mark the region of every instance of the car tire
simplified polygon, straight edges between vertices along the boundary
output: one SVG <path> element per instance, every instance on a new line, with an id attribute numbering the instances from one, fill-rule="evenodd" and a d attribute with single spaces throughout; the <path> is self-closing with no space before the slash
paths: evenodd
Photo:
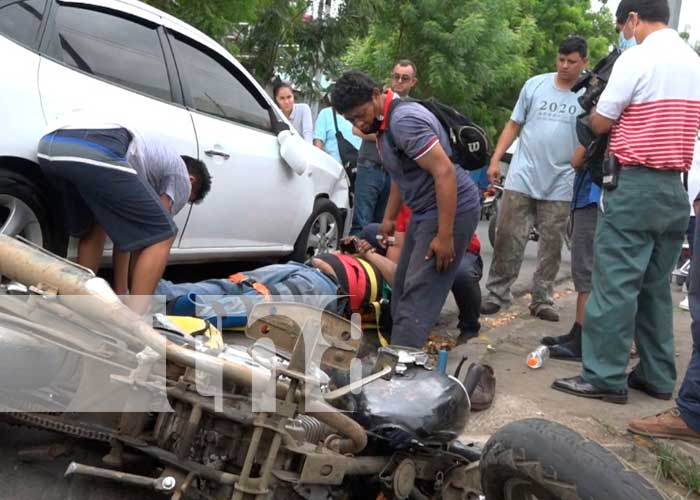
<path id="1" fill-rule="evenodd" d="M 329 199 L 321 198 L 316 200 L 312 213 L 296 241 L 290 260 L 298 262 L 304 262 L 314 255 L 325 253 L 338 249 L 343 229 L 343 223 L 340 211 Z"/>
<path id="2" fill-rule="evenodd" d="M 62 256 L 66 253 L 67 239 L 56 227 L 62 225 L 52 224 L 49 209 L 49 197 L 43 194 L 38 184 L 28 177 L 11 170 L 0 169 L 0 234 L 6 234 L 12 236 L 21 236 L 34 243 Z"/>
<path id="3" fill-rule="evenodd" d="M 525 419 L 508 424 L 495 433 L 486 444 L 480 462 L 480 469 L 483 494 L 490 500 L 512 500 L 536 497 L 541 500 L 612 500 L 661 500 L 665 498 L 646 479 L 625 465 L 610 452 L 597 443 L 562 425 L 541 419 Z"/>

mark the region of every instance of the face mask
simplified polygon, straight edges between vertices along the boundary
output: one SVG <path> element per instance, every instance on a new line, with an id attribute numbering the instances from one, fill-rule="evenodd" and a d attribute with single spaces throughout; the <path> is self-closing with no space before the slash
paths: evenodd
<path id="1" fill-rule="evenodd" d="M 636 25 L 634 29 L 631 38 L 627 39 L 624 34 L 624 30 L 627 26 L 630 20 L 630 16 L 628 18 L 619 34 L 619 48 L 624 51 L 638 44 L 635 37 Z"/>
<path id="2" fill-rule="evenodd" d="M 635 38 L 633 35 L 630 39 L 626 39 L 622 30 L 619 34 L 619 40 L 618 45 L 621 50 L 624 51 L 628 49 L 637 45 L 637 43 Z"/>
<path id="3" fill-rule="evenodd" d="M 372 124 L 369 129 L 370 130 L 364 131 L 362 131 L 366 134 L 374 134 L 378 132 L 379 132 L 383 120 L 382 120 L 375 118 Z"/>

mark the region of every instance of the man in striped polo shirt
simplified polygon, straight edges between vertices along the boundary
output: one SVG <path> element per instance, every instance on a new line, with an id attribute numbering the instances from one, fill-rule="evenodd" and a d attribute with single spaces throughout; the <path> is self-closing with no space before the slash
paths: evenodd
<path id="1" fill-rule="evenodd" d="M 628 386 L 658 399 L 670 399 L 675 385 L 676 375 L 669 276 L 677 260 L 688 222 L 688 199 L 678 174 L 688 170 L 692 161 L 695 134 L 700 124 L 700 59 L 674 30 L 668 29 L 669 9 L 667 0 L 622 0 L 615 14 L 625 38 L 634 37 L 639 45 L 624 52 L 617 61 L 608 84 L 590 118 L 591 127 L 598 134 L 611 133 L 609 152 L 620 166 L 617 187 L 608 187 L 602 194 L 595 242 L 592 292 L 587 304 L 583 330 L 583 373 L 577 377 L 555 380 L 552 388 L 575 395 L 618 403 L 626 403 Z M 636 338 L 641 361 L 629 377 L 625 372 L 629 359 L 630 348 Z"/>

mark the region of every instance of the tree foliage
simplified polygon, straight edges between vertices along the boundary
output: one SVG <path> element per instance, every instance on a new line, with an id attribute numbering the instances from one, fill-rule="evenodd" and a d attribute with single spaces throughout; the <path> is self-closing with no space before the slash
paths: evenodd
<path id="1" fill-rule="evenodd" d="M 494 135 L 507 119 L 521 86 L 528 77 L 541 72 L 553 71 L 558 45 L 568 35 L 579 34 L 588 38 L 594 59 L 604 55 L 615 31 L 608 10 L 596 13 L 587 12 L 588 0 L 489 0 L 394 0 L 386 2 L 375 18 L 366 36 L 355 39 L 345 60 L 347 66 L 366 70 L 376 78 L 385 81 L 396 58 L 409 58 L 417 64 L 420 81 L 415 94 L 424 96 L 431 95 L 471 114 Z"/>
<path id="2" fill-rule="evenodd" d="M 354 0 L 343 5 L 337 16 L 330 16 L 321 11 L 309 13 L 313 3 L 308 0 L 266 0 L 259 3 L 257 19 L 254 27 L 242 45 L 242 52 L 248 55 L 248 66 L 260 81 L 268 82 L 281 73 L 290 79 L 296 87 L 304 92 L 318 95 L 320 89 L 318 85 L 320 74 L 334 74 L 339 71 L 341 59 L 346 50 L 350 40 L 361 33 L 364 25 L 368 24 L 375 10 L 375 4 L 379 0 Z"/>
<path id="3" fill-rule="evenodd" d="M 238 23 L 254 22 L 258 0 L 144 0 L 149 4 L 170 14 L 194 26 L 222 44 L 226 44 L 225 37 L 235 31 Z"/>
<path id="4" fill-rule="evenodd" d="M 336 78 L 345 68 L 363 69 L 386 84 L 393 63 L 399 58 L 409 58 L 417 63 L 419 83 L 415 93 L 419 96 L 431 95 L 471 114 L 494 135 L 507 119 L 524 80 L 535 74 L 554 70 L 558 45 L 567 35 L 578 34 L 588 39 L 592 64 L 605 54 L 615 37 L 612 17 L 606 6 L 597 12 L 590 12 L 590 0 L 346 0 L 335 17 L 320 11 L 311 13 L 312 0 L 148 0 L 151 4 L 195 26 L 227 46 L 264 85 L 281 74 L 306 94 L 318 96 L 320 75 Z"/>

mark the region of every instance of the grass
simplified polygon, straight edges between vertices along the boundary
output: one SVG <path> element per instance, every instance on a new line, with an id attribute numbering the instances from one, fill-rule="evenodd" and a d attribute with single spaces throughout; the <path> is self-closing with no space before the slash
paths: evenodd
<path id="1" fill-rule="evenodd" d="M 688 497 L 692 494 L 700 495 L 700 467 L 690 457 L 685 457 L 679 452 L 673 448 L 665 444 L 658 444 L 656 448 L 657 462 L 657 475 L 671 481 L 688 490 Z"/>

